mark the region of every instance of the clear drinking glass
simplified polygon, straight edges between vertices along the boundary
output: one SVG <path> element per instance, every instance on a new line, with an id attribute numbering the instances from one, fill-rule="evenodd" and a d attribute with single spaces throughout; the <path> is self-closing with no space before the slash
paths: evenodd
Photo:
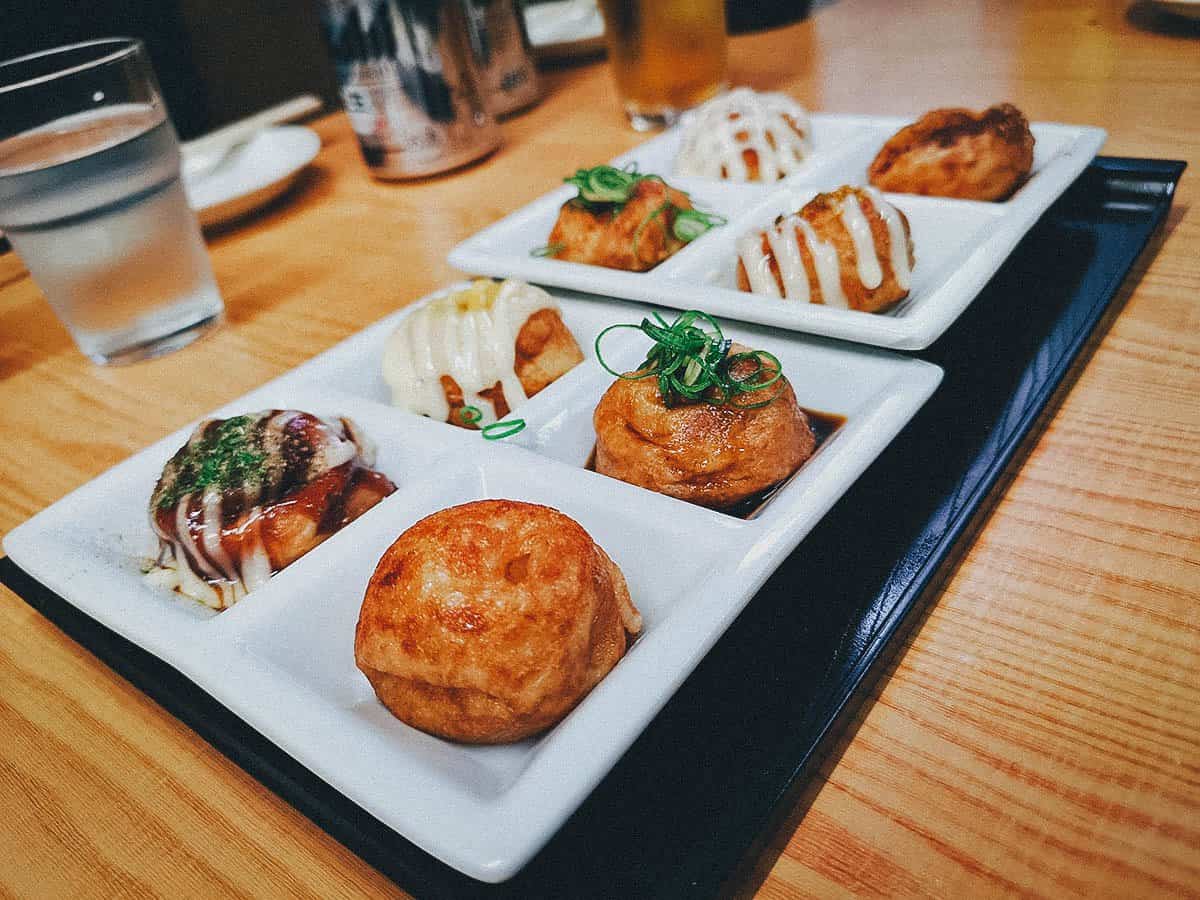
<path id="1" fill-rule="evenodd" d="M 631 126 L 639 132 L 672 125 L 682 112 L 715 96 L 727 87 L 727 47 L 724 0 L 601 0 L 609 54 L 619 93 Z"/>
<path id="2" fill-rule="evenodd" d="M 83 353 L 99 364 L 135 361 L 183 347 L 222 319 L 224 310 L 195 215 L 189 207 L 180 178 L 180 150 L 142 43 L 119 38 L 92 41 L 41 52 L 0 63 L 0 226 Z"/>

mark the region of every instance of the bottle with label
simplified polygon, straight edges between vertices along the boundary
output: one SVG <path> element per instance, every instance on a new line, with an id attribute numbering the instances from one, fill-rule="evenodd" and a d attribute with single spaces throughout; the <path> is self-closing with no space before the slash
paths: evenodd
<path id="1" fill-rule="evenodd" d="M 538 81 L 522 9 L 518 0 L 461 0 L 466 13 L 470 44 L 479 74 L 487 108 L 494 116 L 504 116 L 534 104 L 540 97 Z"/>
<path id="2" fill-rule="evenodd" d="M 491 113 L 485 108 L 469 43 L 465 13 L 460 3 L 437 0 L 321 0 L 323 25 L 340 84 L 343 102 L 368 166 L 376 177 L 397 179 L 429 176 L 475 161 L 500 146 L 500 132 Z"/>

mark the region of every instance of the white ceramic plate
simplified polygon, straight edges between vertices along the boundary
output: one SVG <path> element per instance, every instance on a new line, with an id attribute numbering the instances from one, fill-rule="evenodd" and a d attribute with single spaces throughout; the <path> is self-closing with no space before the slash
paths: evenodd
<path id="1" fill-rule="evenodd" d="M 530 43 L 537 56 L 552 59 L 596 53 L 603 49 L 605 27 L 603 18 L 595 0 L 553 0 L 553 2 L 527 3 L 524 7 L 525 24 Z"/>
<path id="2" fill-rule="evenodd" d="M 3 547 L 18 565 L 86 613 L 172 665 L 322 779 L 402 835 L 465 874 L 493 883 L 511 876 L 544 844 L 608 771 L 774 570 L 924 403 L 943 377 L 939 367 L 893 354 L 747 327 L 729 327 L 729 336 L 778 355 L 803 406 L 846 416 L 846 422 L 753 519 L 735 519 L 608 478 L 583 468 L 593 441 L 591 411 L 611 380 L 590 351 L 596 334 L 608 323 L 638 321 L 648 310 L 618 302 L 562 295 L 564 319 L 588 355 L 584 363 L 514 411 L 530 425 L 512 440 L 490 443 L 471 432 L 393 409 L 378 371 L 380 350 L 403 310 L 214 414 L 225 416 L 274 406 L 353 416 L 379 447 L 377 466 L 398 484 L 397 492 L 224 613 L 217 614 L 146 582 L 138 568 L 153 546 L 145 506 L 160 469 L 191 431 L 183 429 L 115 467 L 9 533 Z M 646 628 L 624 659 L 563 722 L 538 738 L 507 746 L 470 747 L 432 737 L 398 722 L 379 703 L 353 661 L 354 628 L 366 583 L 384 549 L 418 518 L 448 506 L 488 496 L 548 503 L 578 520 L 622 568 Z M 642 335 L 622 329 L 604 347 L 614 365 L 634 366 L 646 349 Z"/>
<path id="3" fill-rule="evenodd" d="M 204 227 L 220 224 L 242 216 L 268 203 L 284 193 L 319 152 L 320 139 L 316 132 L 304 126 L 287 125 L 266 128 L 233 153 L 211 172 L 192 177 L 185 176 L 184 185 L 191 205 Z"/>
<path id="4" fill-rule="evenodd" d="M 612 161 L 616 166 L 636 162 L 641 171 L 663 174 L 672 184 L 690 192 L 696 206 L 726 215 L 729 223 L 702 236 L 648 273 L 634 273 L 530 256 L 530 251 L 545 243 L 562 202 L 574 195 L 574 188 L 558 188 L 462 242 L 450 253 L 449 262 L 464 271 L 500 276 L 687 309 L 696 307 L 720 316 L 896 349 L 915 350 L 929 346 L 963 312 L 1038 218 L 1094 158 L 1107 136 L 1101 128 L 1039 123 L 1032 126 L 1036 141 L 1031 178 L 1006 202 L 986 203 L 896 194 L 887 196 L 912 222 L 916 261 L 910 298 L 886 314 L 865 313 L 754 295 L 736 290 L 734 241 L 741 235 L 768 225 L 778 214 L 795 211 L 816 193 L 846 184 L 865 184 L 867 167 L 884 142 L 910 120 L 898 118 L 816 115 L 812 116 L 815 151 L 806 168 L 775 186 L 748 185 L 671 175 L 681 136 L 677 128 Z"/>

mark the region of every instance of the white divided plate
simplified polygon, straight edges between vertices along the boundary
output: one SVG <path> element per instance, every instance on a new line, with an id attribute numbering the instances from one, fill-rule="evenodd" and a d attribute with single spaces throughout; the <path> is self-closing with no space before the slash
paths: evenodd
<path id="1" fill-rule="evenodd" d="M 268 203 L 284 193 L 319 152 L 321 144 L 319 135 L 309 127 L 292 125 L 266 128 L 256 135 L 244 146 L 236 149 L 212 171 L 192 178 L 185 176 L 184 183 L 188 199 L 202 226 L 207 227 L 230 221 Z"/>
<path id="2" fill-rule="evenodd" d="M 499 276 L 686 309 L 700 308 L 714 315 L 896 349 L 918 350 L 934 342 L 975 298 L 1030 227 L 1087 166 L 1104 143 L 1106 132 L 1092 127 L 1037 123 L 1031 126 L 1036 139 L 1033 170 L 1027 182 L 1007 202 L 989 203 L 895 194 L 886 197 L 910 219 L 916 260 L 910 297 L 887 313 L 875 314 L 754 295 L 736 290 L 736 238 L 769 225 L 777 215 L 796 211 L 815 194 L 847 184 L 865 184 L 867 167 L 885 141 L 911 119 L 817 114 L 812 117 L 815 152 L 804 169 L 777 185 L 744 184 L 672 175 L 681 137 L 675 128 L 612 161 L 616 166 L 636 162 L 640 171 L 662 174 L 674 185 L 691 193 L 695 206 L 727 216 L 729 223 L 706 233 L 648 273 L 635 273 L 531 256 L 531 250 L 545 243 L 562 204 L 576 193 L 563 185 L 459 244 L 449 255 L 449 262 L 464 271 Z"/>
<path id="3" fill-rule="evenodd" d="M 588 355 L 584 363 L 514 411 L 530 425 L 509 441 L 487 442 L 476 433 L 391 408 L 378 371 L 382 342 L 409 309 L 396 313 L 278 379 L 214 412 L 221 417 L 275 406 L 354 417 L 378 446 L 377 467 L 397 482 L 398 491 L 226 612 L 217 614 L 148 583 L 138 568 L 153 546 L 145 506 L 160 469 L 191 431 L 182 429 L 90 482 L 11 532 L 3 545 L 15 563 L 87 614 L 175 667 L 295 759 L 391 828 L 448 864 L 480 880 L 495 882 L 511 876 L 546 842 L 624 752 L 773 571 L 918 410 L 940 382 L 942 369 L 918 360 L 750 327 L 729 327 L 729 336 L 778 355 L 802 405 L 847 417 L 844 423 L 753 519 L 734 518 L 617 481 L 583 468 L 593 443 L 592 410 L 611 380 L 591 352 L 596 334 L 609 323 L 638 320 L 647 310 L 611 301 L 559 295 L 565 320 Z M 526 500 L 550 505 L 577 519 L 620 566 L 645 620 L 644 632 L 619 664 L 567 718 L 541 737 L 506 746 L 471 747 L 438 739 L 402 724 L 381 706 L 353 661 L 354 629 L 365 586 L 386 546 L 418 519 L 448 506 L 486 497 Z M 646 348 L 643 336 L 621 329 L 604 348 L 614 364 L 633 366 Z M 681 546 L 688 554 L 664 566 L 664 554 Z"/>

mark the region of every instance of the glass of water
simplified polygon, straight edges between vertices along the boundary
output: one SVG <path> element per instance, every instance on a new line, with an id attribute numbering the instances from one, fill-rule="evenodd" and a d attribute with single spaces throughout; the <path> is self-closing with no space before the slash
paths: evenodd
<path id="1" fill-rule="evenodd" d="M 83 353 L 100 364 L 132 362 L 181 348 L 222 320 L 223 307 L 195 215 L 189 207 L 181 181 L 179 146 L 141 42 L 119 38 L 85 42 L 0 62 L 0 226 Z"/>

